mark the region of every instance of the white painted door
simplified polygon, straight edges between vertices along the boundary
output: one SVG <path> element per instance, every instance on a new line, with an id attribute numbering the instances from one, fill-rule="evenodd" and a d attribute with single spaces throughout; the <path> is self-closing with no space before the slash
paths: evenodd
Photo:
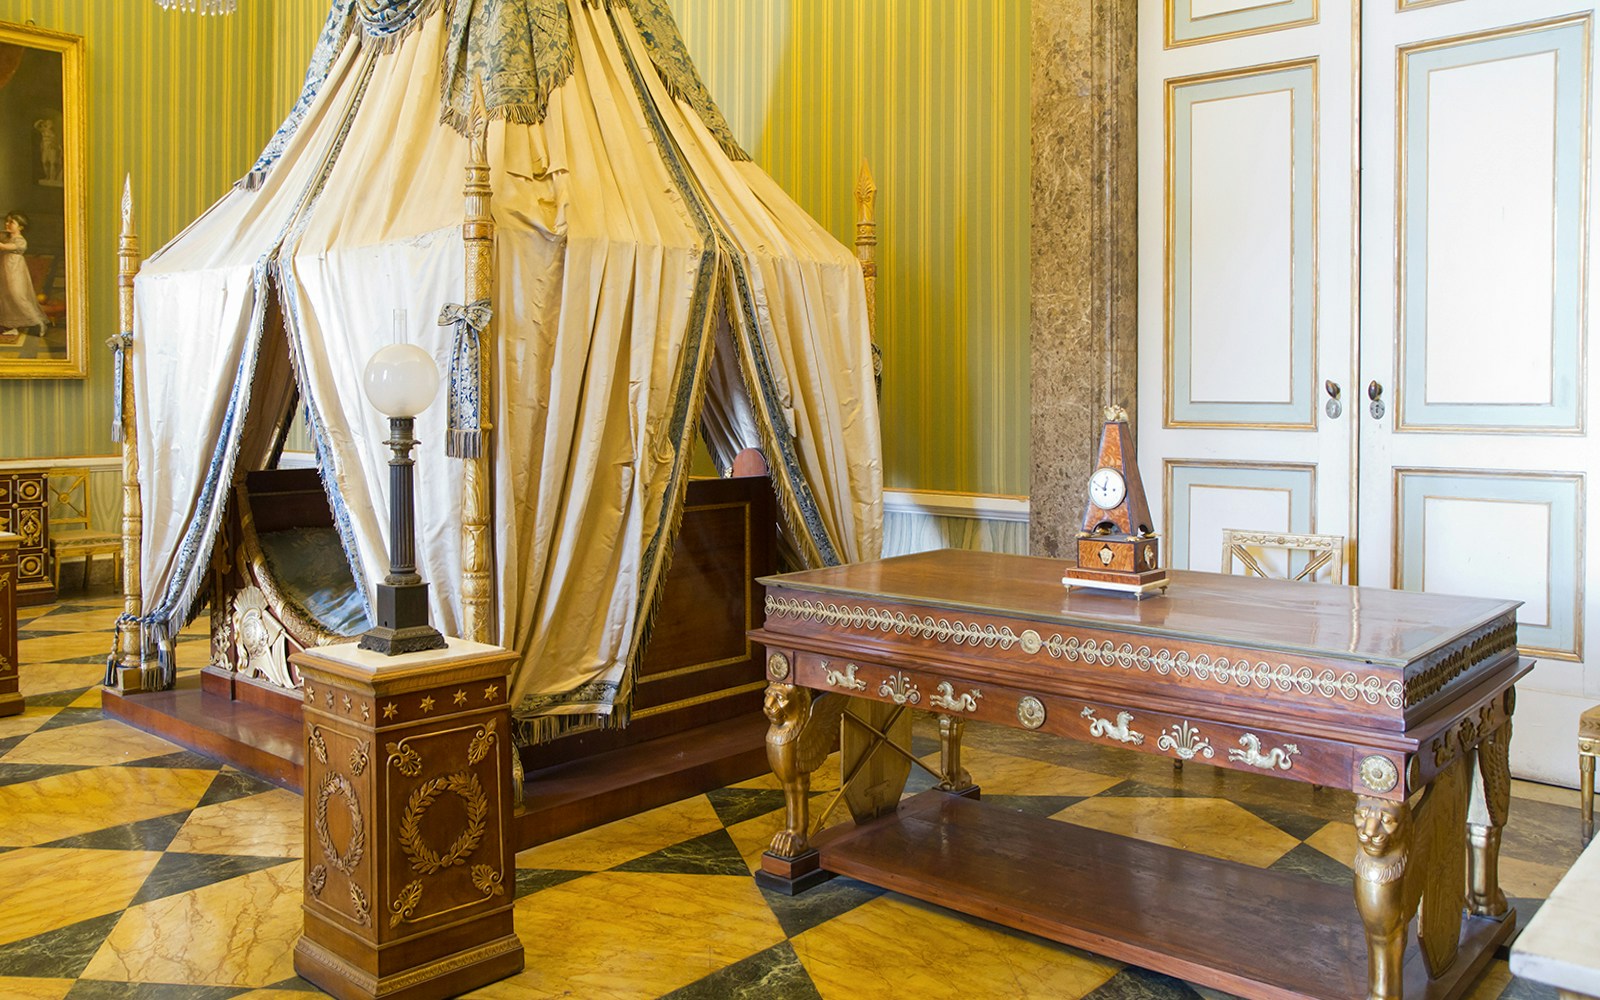
<path id="1" fill-rule="evenodd" d="M 1585 567 L 1600 567 L 1600 534 L 1592 524 L 1586 484 L 1600 463 L 1590 425 L 1598 411 L 1584 343 L 1596 299 L 1587 253 L 1592 231 L 1594 3 L 1561 0 L 1380 0 L 1365 4 L 1363 39 L 1361 385 L 1381 385 L 1382 416 L 1360 407 L 1359 555 L 1364 583 L 1416 590 L 1520 599 L 1519 642 L 1541 665 L 1520 686 L 1511 763 L 1516 774 L 1574 785 L 1577 715 L 1600 700 L 1600 663 L 1585 662 L 1584 627 L 1600 599 L 1585 596 Z"/>
<path id="2" fill-rule="evenodd" d="M 1219 570 L 1223 528 L 1350 534 L 1353 484 L 1354 348 L 1354 22 L 1350 0 L 1153 0 L 1141 4 L 1139 32 L 1140 247 L 1138 448 L 1142 475 L 1161 533 L 1169 566 Z"/>

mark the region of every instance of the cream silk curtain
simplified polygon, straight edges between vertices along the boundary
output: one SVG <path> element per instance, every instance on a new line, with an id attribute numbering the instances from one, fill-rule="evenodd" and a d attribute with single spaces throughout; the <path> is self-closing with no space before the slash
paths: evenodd
<path id="1" fill-rule="evenodd" d="M 766 450 L 792 545 L 814 564 L 875 556 L 881 541 L 881 462 L 862 279 L 855 260 L 735 148 L 693 73 L 658 0 L 565 0 L 563 36 L 570 67 L 533 116 L 511 101 L 488 133 L 495 231 L 495 553 L 500 642 L 518 651 L 513 710 L 533 738 L 625 718 L 633 670 L 665 570 L 702 405 L 715 452 L 757 442 Z M 340 0 L 299 106 L 249 179 L 148 262 L 136 283 L 135 355 L 146 522 L 143 573 L 150 628 L 171 633 L 194 604 L 248 411 L 268 295 L 279 296 L 296 374 L 347 553 L 364 587 L 387 569 L 387 421 L 364 401 L 359 376 L 370 353 L 398 336 L 424 347 L 447 370 L 455 331 L 434 325 L 441 306 L 463 301 L 462 188 L 467 142 L 441 120 L 441 94 L 453 94 L 465 27 L 491 36 L 504 25 L 473 25 L 458 4 L 406 3 L 411 23 L 374 40 Z M 442 398 L 418 418 L 417 503 L 419 569 L 430 583 L 435 625 L 454 634 L 461 620 L 460 465 L 443 455 L 446 408 Z M 548 8 L 535 0 L 502 0 L 496 17 L 515 7 Z"/>

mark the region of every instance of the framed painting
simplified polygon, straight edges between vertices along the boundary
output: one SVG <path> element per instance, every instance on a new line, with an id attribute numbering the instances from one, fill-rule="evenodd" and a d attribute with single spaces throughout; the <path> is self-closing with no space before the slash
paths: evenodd
<path id="1" fill-rule="evenodd" d="M 82 378 L 86 375 L 85 222 L 86 164 L 84 154 L 84 49 L 82 36 L 0 21 L 0 378 Z"/>

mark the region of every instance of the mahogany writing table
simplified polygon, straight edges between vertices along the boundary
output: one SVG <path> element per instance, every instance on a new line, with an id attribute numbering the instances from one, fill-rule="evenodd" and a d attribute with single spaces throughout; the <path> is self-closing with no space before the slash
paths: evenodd
<path id="1" fill-rule="evenodd" d="M 1061 560 L 947 550 L 767 578 L 766 625 L 750 634 L 768 649 L 768 755 L 785 791 L 786 821 L 763 860 L 762 883 L 794 892 L 831 873 L 844 874 L 1089 950 L 1249 997 L 1451 997 L 1462 994 L 1516 924 L 1497 882 L 1498 849 L 1509 802 L 1508 750 L 1516 680 L 1533 666 L 1516 652 L 1515 602 L 1174 571 L 1167 594 L 1144 600 L 1063 588 Z M 1356 792 L 1354 906 L 1348 889 L 1044 819 L 985 808 L 960 764 L 960 729 L 968 718 Z M 809 775 L 831 749 L 835 725 L 842 738 L 842 791 L 855 821 L 815 833 L 809 828 Z M 940 713 L 940 788 L 900 801 L 909 762 L 909 708 Z"/>

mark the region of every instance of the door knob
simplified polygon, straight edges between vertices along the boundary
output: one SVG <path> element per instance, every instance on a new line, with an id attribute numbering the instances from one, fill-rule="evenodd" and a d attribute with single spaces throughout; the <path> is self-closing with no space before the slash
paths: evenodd
<path id="1" fill-rule="evenodd" d="M 1341 388 L 1337 383 L 1331 380 L 1325 380 L 1325 391 L 1328 397 L 1325 403 L 1325 411 L 1330 419 L 1336 419 L 1342 414 Z"/>
<path id="2" fill-rule="evenodd" d="M 1379 382 L 1374 380 L 1369 383 L 1367 394 L 1370 401 L 1369 410 L 1373 419 L 1381 419 L 1384 415 L 1386 408 L 1382 398 L 1383 388 Z"/>

